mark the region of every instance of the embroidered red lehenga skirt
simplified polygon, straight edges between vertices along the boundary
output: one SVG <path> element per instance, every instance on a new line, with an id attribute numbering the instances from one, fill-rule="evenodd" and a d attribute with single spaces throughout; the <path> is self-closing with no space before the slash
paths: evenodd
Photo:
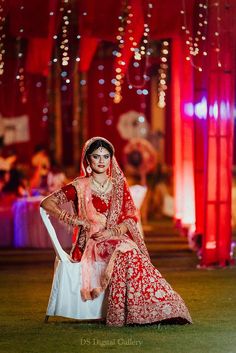
<path id="1" fill-rule="evenodd" d="M 107 325 L 112 326 L 122 326 L 126 324 L 145 324 L 159 322 L 168 322 L 184 324 L 192 322 L 189 312 L 182 298 L 172 288 L 162 276 L 158 270 L 153 266 L 148 258 L 136 249 L 123 253 L 119 253 L 116 258 L 112 274 L 108 288 L 108 308 L 106 320 Z"/>
<path id="2" fill-rule="evenodd" d="M 163 322 L 185 324 L 192 322 L 189 312 L 183 300 L 178 293 L 176 293 L 160 273 L 152 264 L 149 258 L 138 249 L 135 243 L 125 236 L 122 236 L 117 239 L 109 239 L 102 241 L 97 241 L 96 246 L 94 249 L 98 261 L 105 261 L 107 264 L 107 268 L 111 268 L 112 271 L 109 276 L 109 281 L 107 289 L 108 293 L 108 304 L 107 309 L 106 324 L 110 326 L 121 326 L 129 324 L 146 324 Z M 126 248 L 128 241 L 129 250 L 121 251 L 117 251 L 120 247 Z"/>

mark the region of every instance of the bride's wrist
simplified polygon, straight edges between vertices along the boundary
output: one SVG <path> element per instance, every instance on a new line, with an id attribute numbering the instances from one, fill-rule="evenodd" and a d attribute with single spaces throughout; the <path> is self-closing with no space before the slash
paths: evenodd
<path id="1" fill-rule="evenodd" d="M 80 225 L 84 227 L 85 228 L 87 228 L 88 224 L 87 226 L 86 222 L 80 220 L 77 215 L 73 215 L 68 212 L 65 210 L 61 210 L 61 211 L 59 215 L 59 220 L 64 222 L 72 226 L 80 226 Z"/>
<path id="2" fill-rule="evenodd" d="M 109 229 L 109 231 L 112 237 L 113 236 L 121 236 L 123 233 L 121 226 L 117 225 Z"/>

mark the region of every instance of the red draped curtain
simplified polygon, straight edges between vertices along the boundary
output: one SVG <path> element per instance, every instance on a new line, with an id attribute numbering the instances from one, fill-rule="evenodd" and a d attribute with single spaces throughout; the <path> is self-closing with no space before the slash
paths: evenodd
<path id="1" fill-rule="evenodd" d="M 209 1 L 209 10 L 208 39 L 207 44 L 208 58 L 203 64 L 203 73 L 207 68 L 208 75 L 196 74 L 195 79 L 195 104 L 194 108 L 195 116 L 195 178 L 196 200 L 196 232 L 203 235 L 201 266 L 207 266 L 215 265 L 224 266 L 230 263 L 231 227 L 231 202 L 232 168 L 233 130 L 234 84 L 234 56 L 233 19 L 235 15 L 235 7 L 232 1 L 227 6 L 219 2 L 220 9 L 216 7 L 214 1 Z M 214 36 L 216 31 L 217 11 L 221 18 L 221 25 L 220 38 L 216 40 Z M 216 50 L 219 46 L 220 51 Z"/>
<path id="2" fill-rule="evenodd" d="M 221 18 L 220 47 L 220 54 L 217 55 L 213 47 L 209 48 L 210 53 L 208 64 L 209 73 L 208 80 L 208 104 L 207 127 L 207 145 L 206 164 L 205 183 L 206 187 L 205 198 L 205 208 L 206 218 L 204 224 L 204 235 L 202 265 L 210 265 L 215 264 L 223 266 L 230 263 L 230 249 L 232 233 L 231 228 L 231 198 L 232 176 L 232 158 L 233 136 L 234 76 L 234 39 L 232 34 L 235 11 L 235 7 L 232 1 L 228 4 L 234 7 L 233 8 L 219 2 Z M 215 13 L 214 2 L 210 1 L 211 9 L 209 21 L 209 31 L 215 31 Z"/>
<path id="3" fill-rule="evenodd" d="M 180 221 L 181 225 L 193 231 L 196 225 L 195 232 L 202 235 L 202 251 L 201 266 L 217 265 L 224 266 L 230 263 L 231 227 L 231 197 L 232 175 L 233 133 L 233 116 L 235 81 L 234 63 L 235 43 L 234 34 L 235 28 L 234 19 L 236 14 L 234 1 L 230 1 L 226 4 L 218 2 L 210 1 L 208 11 L 208 29 L 206 47 L 202 48 L 199 57 L 193 59 L 194 65 L 187 61 L 185 56 L 189 56 L 184 36 L 173 37 L 172 63 L 172 73 L 173 83 L 172 90 L 173 132 L 174 181 L 175 191 L 175 218 Z M 202 50 L 206 50 L 208 54 L 205 59 L 202 55 Z M 193 22 L 190 26 L 194 32 L 196 26 Z M 217 20 L 220 16 L 220 29 Z M 202 71 L 197 70 L 198 66 L 202 67 Z M 196 7 L 200 3 L 196 1 Z"/>

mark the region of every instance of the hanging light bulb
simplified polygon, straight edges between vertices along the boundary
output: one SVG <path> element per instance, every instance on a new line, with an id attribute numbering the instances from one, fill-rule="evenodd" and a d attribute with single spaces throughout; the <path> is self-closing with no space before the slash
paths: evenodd
<path id="1" fill-rule="evenodd" d="M 181 28 L 185 33 L 186 38 L 185 42 L 189 52 L 189 55 L 186 56 L 186 60 L 190 62 L 192 66 L 198 69 L 198 68 L 194 63 L 194 57 L 201 54 L 206 57 L 206 52 L 204 49 L 200 50 L 203 46 L 203 41 L 207 40 L 206 39 L 207 28 L 208 20 L 207 22 L 208 8 L 208 0 L 201 1 L 198 5 L 198 19 L 196 31 L 196 35 L 194 36 L 190 36 L 190 32 L 192 32 L 188 29 L 187 22 L 187 16 L 185 7 L 185 0 L 183 0 L 183 7 L 180 12 L 182 19 L 183 23 Z M 197 70 L 200 71 L 202 70 Z"/>
<path id="2" fill-rule="evenodd" d="M 158 77 L 158 86 L 157 90 L 158 94 L 158 98 L 157 103 L 160 108 L 164 108 L 166 104 L 165 101 L 165 96 L 166 96 L 165 92 L 167 89 L 167 82 L 168 62 L 169 46 L 169 42 L 167 41 L 163 41 L 161 47 L 160 67 L 158 71 L 159 76 Z"/>

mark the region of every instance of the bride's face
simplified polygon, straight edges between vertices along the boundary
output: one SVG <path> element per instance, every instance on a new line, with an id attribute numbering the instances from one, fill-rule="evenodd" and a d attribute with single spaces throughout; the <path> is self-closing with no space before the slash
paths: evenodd
<path id="1" fill-rule="evenodd" d="M 102 147 L 97 148 L 99 149 L 94 150 L 90 156 L 89 161 L 90 159 L 90 165 L 93 171 L 98 174 L 106 172 L 106 171 L 109 167 L 111 158 L 109 151 L 106 148 Z"/>

